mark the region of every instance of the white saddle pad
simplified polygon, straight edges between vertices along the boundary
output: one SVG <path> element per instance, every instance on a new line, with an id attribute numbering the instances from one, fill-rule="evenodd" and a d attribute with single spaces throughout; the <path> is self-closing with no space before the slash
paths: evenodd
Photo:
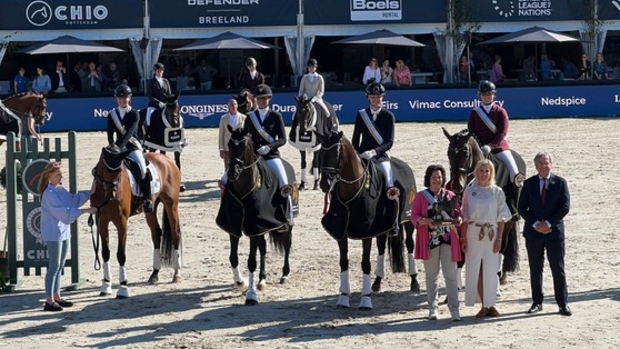
<path id="1" fill-rule="evenodd" d="M 151 193 L 154 195 L 159 193 L 161 189 L 161 177 L 156 167 L 151 163 L 149 163 L 148 168 L 150 171 L 152 178 L 150 185 L 151 185 Z M 129 169 L 125 168 L 125 170 L 128 175 L 131 187 L 132 194 L 138 197 L 142 197 L 143 195 L 141 188 L 138 185 L 133 175 Z"/>

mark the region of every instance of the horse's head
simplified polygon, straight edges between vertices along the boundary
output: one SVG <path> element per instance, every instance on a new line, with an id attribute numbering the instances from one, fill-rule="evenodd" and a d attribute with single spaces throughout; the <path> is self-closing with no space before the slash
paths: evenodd
<path id="1" fill-rule="evenodd" d="M 451 136 L 446 129 L 442 127 L 443 132 L 449 141 L 449 145 L 447 154 L 449 159 L 450 167 L 450 180 L 447 185 L 454 192 L 458 194 L 462 193 L 473 170 L 475 164 L 475 160 L 480 158 L 482 153 L 472 133 L 467 128 Z"/>
<path id="2" fill-rule="evenodd" d="M 250 90 L 243 88 L 238 95 L 232 95 L 232 98 L 236 100 L 238 105 L 238 111 L 243 114 L 247 114 L 253 110 L 255 110 L 257 106 L 254 98 Z"/>
<path id="3" fill-rule="evenodd" d="M 229 149 L 229 160 L 228 177 L 231 182 L 239 179 L 243 171 L 251 167 L 255 163 L 256 157 L 254 153 L 253 145 L 248 129 L 232 129 L 229 124 L 227 127 L 231 133 L 231 137 L 228 143 Z"/>
<path id="4" fill-rule="evenodd" d="M 120 177 L 122 169 L 122 163 L 129 152 L 129 150 L 122 151 L 117 145 L 110 145 L 103 148 L 97 165 L 93 168 L 92 172 L 95 182 L 95 192 L 91 194 L 91 205 L 97 207 L 101 207 L 115 198 L 117 189 L 120 181 Z"/>
<path id="5" fill-rule="evenodd" d="M 340 171 L 343 161 L 342 157 L 343 139 L 343 132 L 341 131 L 337 133 L 332 133 L 327 137 L 320 137 L 321 145 L 319 152 L 319 170 L 321 175 L 320 184 L 320 188 L 324 193 L 329 191 L 332 182 L 340 176 Z"/>
<path id="6" fill-rule="evenodd" d="M 12 112 L 19 114 L 16 116 L 21 117 L 27 114 L 31 114 L 35 121 L 35 125 L 43 125 L 46 119 L 46 110 L 47 104 L 46 95 L 42 95 L 33 93 L 24 93 L 22 94 L 12 96 L 3 101 L 6 107 Z M 9 123 L 14 121 L 10 115 L 0 112 L 3 122 Z"/>
<path id="7" fill-rule="evenodd" d="M 311 100 L 307 98 L 308 97 L 304 94 L 300 97 L 295 97 L 296 103 L 296 110 L 294 116 L 300 126 L 300 131 L 305 132 L 311 126 L 310 124 L 313 114 L 315 111 L 311 103 Z"/>
<path id="8" fill-rule="evenodd" d="M 167 120 L 170 125 L 175 128 L 181 127 L 180 107 L 178 101 L 180 94 L 180 92 L 166 97 L 166 105 L 164 110 L 163 115 Z"/>

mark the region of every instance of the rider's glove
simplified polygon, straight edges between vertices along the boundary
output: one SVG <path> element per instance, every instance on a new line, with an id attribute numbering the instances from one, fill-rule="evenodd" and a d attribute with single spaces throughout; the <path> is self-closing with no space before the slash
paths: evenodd
<path id="1" fill-rule="evenodd" d="M 264 155 L 268 154 L 271 150 L 271 148 L 269 146 L 265 145 L 263 146 L 261 146 L 257 151 L 258 154 L 260 155 Z"/>
<path id="2" fill-rule="evenodd" d="M 373 157 L 377 155 L 376 151 L 374 150 L 368 150 L 370 151 L 366 151 L 361 154 L 361 158 L 366 160 L 370 160 Z"/>

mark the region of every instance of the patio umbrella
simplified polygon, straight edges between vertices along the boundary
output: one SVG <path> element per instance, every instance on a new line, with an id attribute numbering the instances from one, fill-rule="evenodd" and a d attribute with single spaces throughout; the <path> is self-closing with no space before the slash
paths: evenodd
<path id="1" fill-rule="evenodd" d="M 66 35 L 50 41 L 38 43 L 34 45 L 25 48 L 17 52 L 33 55 L 46 54 L 70 53 L 111 52 L 123 52 L 123 50 L 94 42 L 80 39 Z"/>
<path id="2" fill-rule="evenodd" d="M 257 40 L 249 38 L 230 32 L 225 32 L 214 37 L 202 39 L 193 43 L 174 49 L 173 51 L 205 50 L 214 49 L 272 49 L 279 49 L 279 47 Z M 230 57 L 228 60 L 228 79 L 230 82 Z"/>
<path id="3" fill-rule="evenodd" d="M 390 31 L 384 29 L 368 33 L 350 37 L 332 42 L 332 44 L 344 44 L 377 45 L 391 45 L 395 46 L 418 47 L 424 47 L 425 45 L 416 41 Z"/>

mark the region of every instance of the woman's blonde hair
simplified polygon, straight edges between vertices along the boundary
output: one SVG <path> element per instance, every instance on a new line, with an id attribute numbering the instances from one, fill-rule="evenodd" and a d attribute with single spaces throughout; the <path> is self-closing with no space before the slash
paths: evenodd
<path id="1" fill-rule="evenodd" d="M 481 167 L 485 165 L 489 166 L 490 170 L 490 186 L 492 186 L 496 184 L 495 177 L 495 168 L 493 164 L 490 160 L 486 159 L 485 159 L 478 161 L 475 167 L 474 172 L 475 183 L 478 184 L 479 180 L 478 179 L 478 171 Z"/>
<path id="2" fill-rule="evenodd" d="M 45 167 L 40 178 L 38 188 L 39 193 L 41 198 L 49 184 L 49 180 L 50 174 L 61 169 L 61 162 L 59 161 L 50 161 Z"/>

